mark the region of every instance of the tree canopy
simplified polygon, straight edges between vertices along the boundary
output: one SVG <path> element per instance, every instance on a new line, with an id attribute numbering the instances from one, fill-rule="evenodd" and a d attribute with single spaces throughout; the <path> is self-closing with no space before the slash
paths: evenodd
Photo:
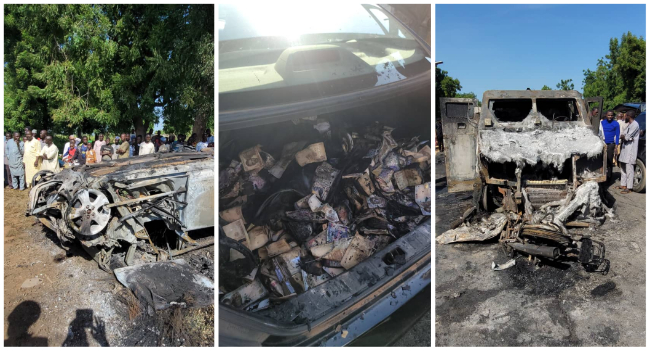
<path id="1" fill-rule="evenodd" d="M 572 83 L 572 79 L 567 79 L 569 80 L 561 80 L 560 83 L 557 84 L 556 87 L 559 90 L 574 90 L 574 84 Z"/>
<path id="2" fill-rule="evenodd" d="M 551 88 L 546 85 L 545 85 L 540 89 L 543 90 L 552 90 Z"/>
<path id="3" fill-rule="evenodd" d="M 464 93 L 460 93 L 462 87 L 458 79 L 453 78 L 447 74 L 448 72 L 436 67 L 435 94 L 436 99 L 443 97 L 470 98 L 475 99 L 477 98 L 476 94 L 472 92 Z M 436 118 L 440 118 L 439 99 L 436 102 Z M 478 100 L 478 106 L 481 106 L 481 102 Z"/>
<path id="4" fill-rule="evenodd" d="M 212 127 L 214 118 L 214 5 L 99 5 L 77 4 L 73 5 L 5 5 L 5 130 L 17 130 L 26 125 L 67 133 L 80 129 L 84 132 L 101 131 L 126 131 L 133 127 L 141 134 L 162 117 L 166 131 L 188 132 L 193 125 L 193 132 L 202 133 L 206 126 Z"/>
<path id="5" fill-rule="evenodd" d="M 436 67 L 436 77 L 435 81 L 436 87 L 436 93 L 435 91 L 436 98 L 445 97 L 454 97 L 458 91 L 460 91 L 462 88 L 458 79 L 454 79 L 448 75 L 448 72 Z"/>
<path id="6" fill-rule="evenodd" d="M 603 96 L 603 110 L 610 109 L 621 103 L 628 102 L 646 102 L 646 43 L 642 36 L 638 37 L 628 32 L 623 34 L 620 41 L 616 37 L 609 40 L 609 54 L 597 61 L 597 69 L 593 71 L 589 69 L 583 71 L 584 75 L 583 88 L 585 97 Z"/>

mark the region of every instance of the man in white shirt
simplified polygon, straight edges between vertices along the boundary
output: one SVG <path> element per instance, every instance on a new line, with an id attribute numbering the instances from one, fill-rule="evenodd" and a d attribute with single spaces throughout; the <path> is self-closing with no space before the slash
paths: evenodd
<path id="1" fill-rule="evenodd" d="M 58 173 L 60 170 L 58 159 L 58 147 L 53 144 L 52 136 L 45 136 L 45 146 L 41 149 L 42 155 L 42 159 L 41 170 L 46 170 Z"/>
<path id="2" fill-rule="evenodd" d="M 118 156 L 117 150 L 119 146 L 120 138 L 119 136 L 115 136 L 113 144 L 111 145 L 113 149 L 112 157 L 113 161 L 117 159 L 119 155 Z"/>
<path id="3" fill-rule="evenodd" d="M 95 141 L 94 145 L 94 149 L 96 157 L 96 163 L 101 163 L 102 159 L 102 152 L 101 150 L 102 146 L 106 145 L 106 141 L 104 139 L 104 135 L 105 134 L 101 133 L 98 136 L 98 140 Z"/>
<path id="4" fill-rule="evenodd" d="M 146 133 L 145 138 L 145 142 L 141 143 L 139 149 L 139 156 L 155 153 L 155 147 L 153 143 L 151 141 L 151 135 Z"/>

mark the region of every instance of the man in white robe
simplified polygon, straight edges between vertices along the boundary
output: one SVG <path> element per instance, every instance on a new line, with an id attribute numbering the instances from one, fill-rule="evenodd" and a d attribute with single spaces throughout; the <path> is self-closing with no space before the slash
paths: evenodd
<path id="1" fill-rule="evenodd" d="M 636 162 L 640 133 L 640 129 L 639 125 L 635 120 L 635 112 L 631 110 L 626 112 L 625 118 L 628 125 L 624 134 L 621 135 L 621 140 L 622 146 L 619 161 L 621 172 L 621 185 L 617 188 L 622 189 L 621 194 L 628 194 L 634 185 L 634 169 Z"/>

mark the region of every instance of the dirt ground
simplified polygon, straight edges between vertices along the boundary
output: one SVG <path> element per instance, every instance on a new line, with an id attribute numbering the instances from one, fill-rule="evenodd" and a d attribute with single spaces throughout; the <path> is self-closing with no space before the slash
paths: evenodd
<path id="1" fill-rule="evenodd" d="M 441 245 L 434 243 L 436 252 L 435 299 L 435 346 L 645 346 L 646 274 L 646 198 L 644 193 L 619 194 L 620 190 L 613 190 L 614 183 L 607 191 L 613 196 L 616 219 L 607 221 L 594 231 L 586 230 L 593 238 L 604 242 L 611 265 L 609 274 L 588 273 L 578 264 L 536 267 L 519 258 L 516 266 L 503 271 L 491 271 L 491 262 L 502 263 L 508 261 L 496 242 Z M 447 193 L 443 156 L 436 158 L 443 162 L 436 164 L 436 237 L 447 230 L 454 219 L 471 205 L 472 193 Z M 614 180 L 619 178 L 619 170 L 614 169 Z"/>
<path id="2" fill-rule="evenodd" d="M 112 274 L 104 272 L 79 246 L 75 246 L 68 252 L 61 248 L 54 233 L 24 214 L 27 201 L 27 191 L 4 189 L 5 224 L 4 251 L 5 255 L 4 292 L 5 346 L 197 346 L 214 346 L 214 306 L 200 309 L 176 309 L 155 312 L 140 305 L 130 292 L 119 283 Z M 196 267 L 201 271 L 213 271 L 213 246 L 183 256 L 186 261 L 203 262 L 212 261 L 212 267 Z"/>

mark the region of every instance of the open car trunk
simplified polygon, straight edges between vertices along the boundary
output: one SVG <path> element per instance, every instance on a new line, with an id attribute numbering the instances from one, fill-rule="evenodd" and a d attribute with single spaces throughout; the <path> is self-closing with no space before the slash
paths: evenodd
<path id="1" fill-rule="evenodd" d="M 225 329 L 232 340 L 220 340 L 220 344 L 237 344 L 244 340 L 256 344 L 271 345 L 328 343 L 337 325 L 373 306 L 386 313 L 366 317 L 377 323 L 389 315 L 392 307 L 381 305 L 381 298 L 397 300 L 411 297 L 430 283 L 431 226 L 430 217 L 431 124 L 430 87 L 367 105 L 326 114 L 220 132 L 219 140 L 220 204 L 220 271 L 219 282 L 220 320 L 221 334 Z M 388 155 L 377 165 L 376 152 Z M 402 297 L 395 296 L 396 286 L 405 291 Z M 245 170 L 259 168 L 259 172 Z M 372 168 L 381 168 L 373 174 Z M 394 165 L 389 159 L 396 157 Z"/>

